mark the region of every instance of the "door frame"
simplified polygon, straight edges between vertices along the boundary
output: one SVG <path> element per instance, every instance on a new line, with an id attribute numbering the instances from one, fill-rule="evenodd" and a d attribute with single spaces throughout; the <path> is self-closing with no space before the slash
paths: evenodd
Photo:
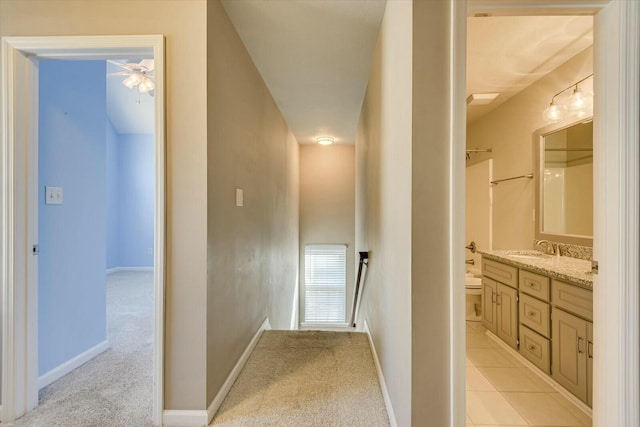
<path id="1" fill-rule="evenodd" d="M 38 194 L 37 171 L 38 119 L 38 59 L 83 60 L 131 59 L 153 55 L 155 62 L 155 178 L 154 235 L 154 295 L 153 402 L 152 417 L 155 425 L 161 425 L 163 407 L 164 365 L 165 250 L 166 212 L 165 194 L 166 184 L 165 161 L 165 41 L 163 35 L 129 35 L 131 36 L 2 37 L 2 95 L 1 196 L 0 201 L 2 246 L 0 247 L 2 302 L 2 422 L 9 423 L 38 405 L 37 321 L 37 258 L 30 254 L 32 245 L 37 243 L 37 206 Z"/>
<path id="2" fill-rule="evenodd" d="M 482 12 L 495 16 L 536 15 L 594 15 L 594 72 L 596 76 L 594 91 L 597 101 L 594 114 L 594 259 L 599 260 L 599 272 L 594 277 L 594 340 L 597 344 L 594 368 L 593 423 L 596 427 L 613 426 L 636 426 L 640 424 L 640 417 L 637 403 L 640 399 L 640 349 L 639 312 L 640 308 L 639 223 L 640 212 L 638 195 L 640 172 L 639 127 L 637 119 L 640 114 L 639 98 L 640 62 L 637 53 L 640 49 L 640 3 L 635 1 L 608 0 L 452 0 L 451 19 L 451 33 L 452 87 L 450 93 L 452 105 L 452 153 L 462 153 L 466 144 L 465 128 L 466 118 L 464 100 L 454 87 L 465 87 L 466 73 L 466 17 Z M 465 335 L 464 322 L 458 318 L 464 315 L 464 300 L 455 291 L 460 288 L 455 272 L 450 284 L 454 302 L 451 321 L 453 328 L 452 346 L 451 397 L 452 425 L 461 426 L 465 423 L 465 386 L 464 373 Z M 452 245 L 463 244 L 455 228 L 464 229 L 464 218 L 454 212 L 465 205 L 465 174 L 455 158 L 451 158 L 452 179 L 451 192 L 452 210 Z M 463 265 L 464 252 L 452 250 L 452 265 Z"/>

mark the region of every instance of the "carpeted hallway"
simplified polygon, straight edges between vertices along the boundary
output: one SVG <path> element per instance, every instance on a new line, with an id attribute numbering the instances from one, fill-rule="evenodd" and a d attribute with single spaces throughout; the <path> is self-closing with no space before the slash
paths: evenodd
<path id="1" fill-rule="evenodd" d="M 33 427 L 74 426 L 107 426 L 112 427 L 151 426 L 152 386 L 153 272 L 119 272 L 107 275 L 107 335 L 110 345 L 110 349 L 40 391 L 38 408 L 16 421 L 15 425 Z"/>
<path id="2" fill-rule="evenodd" d="M 211 425 L 216 426 L 280 426 L 367 427 L 388 426 L 389 422 L 368 341 L 367 336 L 361 333 L 318 332 L 312 331 L 265 331 L 240 375 L 220 408 Z"/>

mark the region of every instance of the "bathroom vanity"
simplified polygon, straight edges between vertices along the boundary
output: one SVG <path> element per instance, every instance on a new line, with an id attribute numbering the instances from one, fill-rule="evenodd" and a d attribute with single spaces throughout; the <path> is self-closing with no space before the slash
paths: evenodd
<path id="1" fill-rule="evenodd" d="M 588 405 L 592 406 L 592 366 L 594 345 L 592 335 L 593 311 L 591 261 L 569 257 L 558 257 L 537 251 L 479 251 L 482 255 L 482 322 L 485 327 L 565 388 Z"/>

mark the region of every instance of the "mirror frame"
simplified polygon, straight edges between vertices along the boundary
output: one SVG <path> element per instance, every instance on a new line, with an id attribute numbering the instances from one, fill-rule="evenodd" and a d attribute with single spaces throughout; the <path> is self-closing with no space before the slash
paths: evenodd
<path id="1" fill-rule="evenodd" d="M 584 246 L 593 247 L 593 237 L 565 234 L 546 233 L 542 231 L 543 219 L 543 196 L 542 191 L 544 187 L 543 181 L 544 177 L 544 165 L 542 161 L 544 158 L 544 140 L 545 136 L 584 122 L 593 121 L 593 116 L 591 115 L 578 120 L 566 121 L 549 125 L 535 131 L 533 137 L 534 169 L 537 174 L 535 181 L 535 238 L 538 240 L 547 240 L 555 242 Z"/>

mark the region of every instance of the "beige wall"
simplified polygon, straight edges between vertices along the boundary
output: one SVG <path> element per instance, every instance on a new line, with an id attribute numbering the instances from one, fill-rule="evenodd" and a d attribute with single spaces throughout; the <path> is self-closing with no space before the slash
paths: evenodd
<path id="1" fill-rule="evenodd" d="M 387 5 L 373 61 L 371 73 L 360 118 L 356 141 L 356 191 L 357 195 L 356 214 L 356 251 L 370 250 L 369 264 L 359 316 L 359 327 L 366 320 L 370 328 L 374 344 L 378 354 L 398 424 L 403 427 L 411 425 L 412 392 L 411 297 L 412 240 L 411 231 L 412 169 L 412 1 L 389 1 Z"/>
<path id="2" fill-rule="evenodd" d="M 304 247 L 308 244 L 347 244 L 347 277 L 345 319 L 349 320 L 355 280 L 354 270 L 355 256 L 355 147 L 351 145 L 300 145 L 300 301 L 300 322 L 304 321 Z"/>
<path id="3" fill-rule="evenodd" d="M 204 89 L 206 80 L 206 42 L 207 20 L 205 0 L 155 0 L 152 5 L 148 0 L 132 0 L 127 2 L 126 13 L 113 0 L 28 0 L 1 0 L 0 5 L 0 36 L 162 34 L 166 36 L 166 79 L 167 189 L 167 257 L 165 377 L 165 408 L 170 409 L 204 409 L 206 404 L 205 393 L 206 379 L 203 373 L 206 367 L 205 361 L 207 196 L 207 140 L 206 93 Z"/>
<path id="4" fill-rule="evenodd" d="M 208 76 L 207 80 L 208 134 L 208 194 L 207 333 L 207 367 L 206 371 L 207 403 L 212 401 L 237 361 L 265 318 L 269 317 L 273 328 L 288 329 L 298 273 L 298 145 L 219 1 L 210 0 L 207 9 L 208 32 L 207 37 Z M 244 189 L 244 207 L 235 207 L 235 188 Z"/>
<path id="5" fill-rule="evenodd" d="M 533 84 L 484 117 L 469 125 L 467 129 L 467 148 L 492 148 L 492 153 L 473 155 L 470 164 L 492 157 L 494 161 L 494 180 L 535 172 L 537 180 L 537 173 L 534 169 L 533 142 L 533 132 L 548 125 L 542 119 L 542 111 L 548 106 L 552 96 L 559 91 L 593 72 L 593 49 L 590 47 Z M 534 180 L 522 179 L 499 184 L 493 188 L 493 249 L 511 249 L 532 248 L 535 228 L 534 220 L 535 192 Z"/>

